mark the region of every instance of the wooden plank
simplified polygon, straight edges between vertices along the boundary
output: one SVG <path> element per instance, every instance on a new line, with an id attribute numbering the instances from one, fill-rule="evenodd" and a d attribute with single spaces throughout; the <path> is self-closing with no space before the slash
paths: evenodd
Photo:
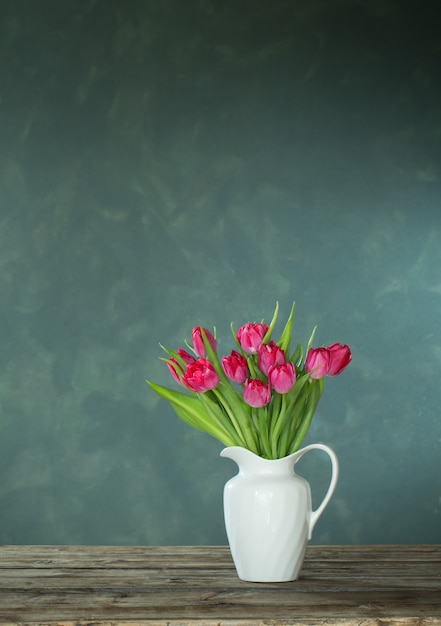
<path id="1" fill-rule="evenodd" d="M 202 571 L 195 568 L 175 568 L 170 565 L 160 569 L 146 568 L 129 569 L 61 568 L 0 568 L 0 590 L 39 590 L 44 580 L 44 586 L 53 589 L 97 589 L 116 586 L 133 589 L 144 589 L 152 585 L 157 589 L 201 588 L 237 585 L 244 589 L 245 582 L 237 580 L 234 571 L 220 568 L 206 568 Z M 369 590 L 393 591 L 413 587 L 427 591 L 440 589 L 440 577 L 424 563 L 410 568 L 397 564 L 386 569 L 382 566 L 374 571 L 367 570 L 364 564 L 344 570 L 317 567 L 305 569 L 298 581 L 289 584 L 295 586 L 296 591 L 318 592 L 324 589 L 335 594 L 343 589 L 352 593 Z M 259 589 L 264 589 L 269 585 L 273 590 L 273 583 L 259 583 Z"/>
<path id="2" fill-rule="evenodd" d="M 31 562 L 34 567 L 45 568 L 60 567 L 65 566 L 71 568 L 114 568 L 119 569 L 124 567 L 139 568 L 151 567 L 155 568 L 162 567 L 165 562 L 173 561 L 174 566 L 195 567 L 209 567 L 215 558 L 217 567 L 231 568 L 232 562 L 229 550 L 226 546 L 213 547 L 209 546 L 182 546 L 172 547 L 150 546 L 140 547 L 126 546 L 120 547 L 106 546 L 0 546 L 0 569 L 7 567 L 28 567 Z"/>
<path id="3" fill-rule="evenodd" d="M 277 620 L 293 618 L 300 619 L 331 619 L 350 618 L 358 622 L 366 618 L 387 620 L 393 618 L 438 618 L 441 624 L 440 601 L 439 593 L 422 594 L 412 597 L 406 592 L 392 594 L 388 592 L 362 593 L 355 595 L 349 592 L 342 592 L 338 595 L 326 593 L 312 594 L 280 594 L 264 591 L 245 593 L 227 589 L 219 590 L 193 591 L 189 589 L 178 592 L 132 591 L 114 589 L 98 591 L 92 594 L 89 590 L 71 592 L 62 594 L 49 591 L 40 594 L 6 593 L 2 600 L 7 609 L 2 608 L 2 621 L 9 623 L 38 623 L 42 622 L 57 623 L 70 619 L 99 621 L 104 619 L 120 621 L 150 619 L 165 619 L 195 620 L 214 619 L 218 620 L 235 619 Z"/>
<path id="4" fill-rule="evenodd" d="M 0 546 L 0 570 L 5 567 L 36 566 L 40 568 L 66 565 L 70 568 L 120 568 L 125 566 L 133 568 L 150 566 L 159 568 L 168 560 L 172 560 L 175 567 L 211 567 L 215 561 L 216 567 L 231 568 L 232 562 L 228 546 L 177 546 L 173 547 L 151 546 L 124 546 L 120 547 L 108 546 Z M 317 561 L 324 566 L 328 564 L 334 565 L 346 562 L 353 564 L 357 562 L 363 563 L 378 562 L 379 567 L 388 566 L 389 561 L 402 562 L 404 553 L 406 563 L 433 561 L 439 564 L 441 559 L 441 545 L 388 545 L 384 546 L 309 546 L 305 560 L 304 568 Z"/>
<path id="5" fill-rule="evenodd" d="M 316 598 L 317 602 L 302 597 L 288 601 L 284 598 L 283 610 L 275 597 L 261 597 L 260 602 L 254 597 L 238 597 L 233 594 L 212 594 L 204 597 L 199 594 L 194 596 L 167 594 L 158 601 L 145 595 L 139 596 L 113 592 L 99 594 L 95 596 L 74 595 L 64 596 L 48 593 L 44 597 L 24 598 L 20 596 L 7 595 L 2 601 L 7 603 L 10 608 L 2 614 L 2 621 L 8 624 L 57 624 L 61 621 L 92 621 L 98 624 L 104 620 L 118 624 L 122 621 L 162 620 L 166 621 L 177 617 L 183 622 L 199 620 L 202 624 L 210 619 L 219 621 L 253 619 L 260 624 L 265 620 L 278 622 L 291 619 L 295 623 L 316 622 L 351 619 L 357 624 L 365 620 L 379 620 L 384 623 L 392 619 L 421 624 L 421 619 L 430 619 L 437 624 L 441 624 L 439 609 L 439 597 L 411 599 L 407 596 L 390 598 L 387 594 L 382 594 L 374 599 L 368 594 L 361 596 L 356 602 L 346 594 L 342 594 L 337 605 L 328 597 Z M 393 603 L 399 603 L 399 608 L 391 609 Z"/>
<path id="6" fill-rule="evenodd" d="M 0 548 L 0 623 L 4 626 L 50 626 L 117 626 L 193 624 L 243 626 L 254 624 L 356 624 L 363 625 L 441 625 L 441 546 L 309 546 L 300 579 L 290 583 L 247 583 L 238 579 L 227 547 L 156 547 L 4 546 Z"/>

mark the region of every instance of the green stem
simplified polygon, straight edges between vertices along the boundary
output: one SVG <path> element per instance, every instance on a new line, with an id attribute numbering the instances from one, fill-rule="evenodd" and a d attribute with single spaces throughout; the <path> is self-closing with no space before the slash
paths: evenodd
<path id="1" fill-rule="evenodd" d="M 212 389 L 212 393 L 216 396 L 218 403 L 220 403 L 227 416 L 229 421 L 238 435 L 242 441 L 241 445 L 246 446 L 246 443 L 244 435 L 239 425 L 233 412 L 223 396 L 218 390 L 217 388 Z"/>
<path id="2" fill-rule="evenodd" d="M 241 405 L 237 416 L 235 411 L 231 406 L 226 397 L 216 388 L 212 390 L 218 400 L 222 405 L 226 413 L 234 428 L 242 440 L 242 446 L 247 448 L 252 451 L 256 451 L 256 443 L 253 436 L 247 416 L 245 416 L 245 420 L 242 419 L 244 411 Z"/>
<path id="3" fill-rule="evenodd" d="M 258 451 L 257 454 L 261 457 L 263 453 L 263 449 L 260 435 L 260 431 L 257 413 L 257 409 L 251 408 L 251 414 L 250 418 L 255 430 L 257 437 L 257 447 Z"/>
<path id="4" fill-rule="evenodd" d="M 198 396 L 200 400 L 204 405 L 212 420 L 228 434 L 229 438 L 233 440 L 236 443 L 233 445 L 243 445 L 244 442 L 240 432 L 235 429 L 229 418 L 229 415 L 216 403 L 209 400 L 207 394 L 200 393 Z"/>
<path id="5" fill-rule="evenodd" d="M 324 384 L 323 379 L 312 380 L 312 388 L 309 395 L 306 411 L 298 428 L 294 439 L 290 447 L 289 453 L 295 452 L 301 445 L 308 431 L 316 408 L 324 388 Z"/>
<path id="6" fill-rule="evenodd" d="M 270 430 L 270 434 L 271 440 L 273 437 L 273 433 L 280 413 L 280 409 L 282 401 L 282 394 L 274 392 L 274 394 L 271 403 L 271 413 Z"/>
<path id="7" fill-rule="evenodd" d="M 273 458 L 270 444 L 268 436 L 268 432 L 267 413 L 266 407 L 261 407 L 263 408 L 255 409 L 253 407 L 252 411 L 256 411 L 257 418 L 263 451 L 267 458 L 271 459 Z"/>
<path id="8" fill-rule="evenodd" d="M 272 420 L 270 436 L 272 449 L 272 454 L 275 459 L 278 455 L 279 441 L 279 437 L 288 416 L 286 413 L 286 395 L 278 394 L 280 399 L 278 409 L 278 413 L 277 418 L 273 413 L 273 420 Z"/>
<path id="9" fill-rule="evenodd" d="M 211 362 L 219 376 L 219 385 L 212 390 L 228 417 L 242 441 L 242 446 L 247 448 L 253 452 L 257 450 L 257 442 L 250 426 L 250 417 L 244 410 L 239 393 L 232 387 L 231 382 L 225 374 L 217 353 L 213 348 L 203 331 L 203 339 L 206 352 L 206 358 Z"/>
<path id="10" fill-rule="evenodd" d="M 309 391 L 309 377 L 307 376 L 298 380 L 293 389 L 287 394 L 283 395 L 283 401 L 281 413 L 271 436 L 277 443 L 278 447 L 278 456 L 282 457 L 287 455 L 290 443 L 295 436 L 303 415 L 305 401 L 308 396 Z"/>
<path id="11" fill-rule="evenodd" d="M 310 392 L 307 385 L 303 385 L 302 389 L 297 395 L 294 402 L 290 400 L 286 413 L 286 418 L 284 421 L 280 436 L 279 437 L 279 456 L 287 456 L 291 443 L 295 437 L 303 418 L 307 399 Z"/>
<path id="12" fill-rule="evenodd" d="M 293 388 L 287 395 L 287 406 L 286 410 L 289 413 L 294 410 L 295 406 L 304 401 L 310 391 L 308 387 L 311 383 L 309 375 L 304 375 L 297 380 Z"/>
<path id="13" fill-rule="evenodd" d="M 258 441 L 256 437 L 254 426 L 250 413 L 250 407 L 245 404 L 241 394 L 232 388 L 229 382 L 227 386 L 221 385 L 220 389 L 225 389 L 225 393 L 220 391 L 238 420 L 243 433 L 244 433 L 248 442 L 250 442 L 250 450 L 254 451 L 258 446 Z"/>

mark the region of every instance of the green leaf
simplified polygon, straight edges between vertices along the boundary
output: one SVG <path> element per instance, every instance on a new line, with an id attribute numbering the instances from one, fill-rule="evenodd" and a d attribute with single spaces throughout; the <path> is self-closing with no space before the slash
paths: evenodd
<path id="1" fill-rule="evenodd" d="M 237 334 L 234 328 L 233 322 L 231 322 L 230 327 L 234 340 L 241 352 L 242 352 L 242 349 L 240 343 L 238 339 Z"/>
<path id="2" fill-rule="evenodd" d="M 273 317 L 269 326 L 269 328 L 264 337 L 262 341 L 263 345 L 269 342 L 275 325 L 277 320 L 279 309 L 279 303 L 277 300 Z"/>
<path id="3" fill-rule="evenodd" d="M 290 314 L 282 334 L 278 342 L 278 344 L 285 352 L 287 355 L 289 352 L 292 332 L 292 328 L 294 320 L 296 303 L 294 301 L 293 303 Z"/>
<path id="4" fill-rule="evenodd" d="M 311 347 L 317 328 L 317 326 L 314 326 L 314 327 L 311 334 L 310 338 L 307 345 L 306 353 L 306 355 Z"/>
<path id="5" fill-rule="evenodd" d="M 237 445 L 236 441 L 220 426 L 213 422 L 212 418 L 206 410 L 198 397 L 193 397 L 178 391 L 172 390 L 147 380 L 147 384 L 162 398 L 169 402 L 176 413 L 181 419 L 194 428 L 207 433 L 219 440 L 226 445 Z"/>
<path id="6" fill-rule="evenodd" d="M 291 356 L 290 361 L 294 363 L 297 367 L 300 365 L 303 359 L 304 354 L 302 344 L 299 342 L 294 352 Z"/>

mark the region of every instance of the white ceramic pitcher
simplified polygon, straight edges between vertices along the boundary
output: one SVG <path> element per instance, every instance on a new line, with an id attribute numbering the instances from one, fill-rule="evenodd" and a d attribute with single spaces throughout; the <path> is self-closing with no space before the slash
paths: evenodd
<path id="1" fill-rule="evenodd" d="M 234 460 L 239 465 L 239 473 L 227 482 L 224 489 L 224 509 L 226 529 L 232 555 L 239 578 L 254 582 L 283 582 L 297 579 L 302 566 L 307 544 L 316 523 L 333 495 L 338 479 L 338 460 L 332 449 L 323 444 L 311 444 L 284 458 L 273 460 L 264 459 L 244 448 L 235 446 L 222 449 L 221 456 Z M 332 467 L 331 479 L 327 492 L 317 510 L 312 510 L 310 485 L 306 480 L 295 473 L 294 467 L 303 455 L 312 450 L 322 450 L 329 455 Z"/>

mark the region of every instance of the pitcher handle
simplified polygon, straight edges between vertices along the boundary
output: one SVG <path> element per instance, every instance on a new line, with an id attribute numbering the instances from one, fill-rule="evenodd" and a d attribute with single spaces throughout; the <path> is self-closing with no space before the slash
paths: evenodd
<path id="1" fill-rule="evenodd" d="M 337 484 L 339 473 L 339 466 L 337 457 L 334 451 L 329 447 L 324 444 L 311 444 L 299 451 L 299 455 L 296 462 L 307 452 L 314 449 L 318 449 L 327 453 L 331 461 L 332 468 L 331 471 L 331 480 L 327 491 L 321 503 L 316 510 L 312 511 L 309 520 L 308 540 L 312 538 L 312 533 L 316 523 L 329 502 L 335 490 Z"/>

